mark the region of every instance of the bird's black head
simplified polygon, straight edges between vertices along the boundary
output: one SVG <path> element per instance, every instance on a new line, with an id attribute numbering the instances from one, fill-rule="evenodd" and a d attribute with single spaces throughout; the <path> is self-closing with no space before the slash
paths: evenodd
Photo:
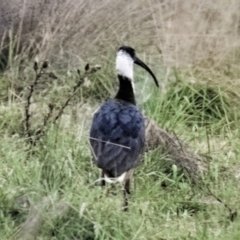
<path id="1" fill-rule="evenodd" d="M 135 50 L 131 47 L 127 46 L 123 46 L 119 48 L 118 51 L 123 51 L 129 54 L 132 58 L 133 60 L 135 57 Z"/>
<path id="2" fill-rule="evenodd" d="M 157 80 L 155 76 L 149 67 L 136 56 L 135 51 L 132 47 L 127 46 L 123 46 L 118 49 L 118 53 L 122 53 L 123 54 L 119 54 L 117 58 L 117 71 L 126 76 L 126 77 L 131 76 L 128 78 L 132 79 L 131 75 L 134 75 L 130 72 L 133 71 L 132 63 L 133 62 L 138 65 L 145 69 L 145 70 L 149 72 L 149 73 L 153 78 L 158 88 L 159 85 Z M 125 55 L 126 57 L 126 58 L 124 57 Z"/>

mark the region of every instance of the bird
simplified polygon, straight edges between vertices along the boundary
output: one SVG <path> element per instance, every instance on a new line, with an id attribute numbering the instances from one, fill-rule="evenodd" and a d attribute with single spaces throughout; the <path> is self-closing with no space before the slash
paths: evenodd
<path id="1" fill-rule="evenodd" d="M 105 186 L 105 182 L 113 183 L 114 182 L 120 182 L 123 186 L 123 209 L 127 211 L 128 209 L 128 202 L 127 195 L 130 194 L 130 181 L 133 174 L 133 170 L 139 165 L 142 153 L 143 153 L 145 140 L 145 130 L 144 117 L 140 110 L 136 105 L 134 85 L 134 64 L 137 64 L 149 72 L 155 82 L 156 86 L 159 87 L 158 80 L 148 66 L 136 56 L 135 50 L 131 47 L 127 46 L 122 46 L 117 50 L 116 63 L 116 71 L 119 82 L 119 88 L 114 98 L 108 100 L 100 106 L 93 116 L 90 132 L 89 140 L 94 162 L 98 168 L 100 168 L 102 172 L 101 177 L 101 186 Z"/>

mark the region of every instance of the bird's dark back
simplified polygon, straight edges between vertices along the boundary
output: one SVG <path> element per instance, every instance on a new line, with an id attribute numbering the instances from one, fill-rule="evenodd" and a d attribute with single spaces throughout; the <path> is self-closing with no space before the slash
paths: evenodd
<path id="1" fill-rule="evenodd" d="M 102 169 L 110 177 L 117 177 L 129 170 L 137 165 L 144 147 L 145 135 L 145 129 L 143 116 L 137 107 L 133 104 L 115 99 L 109 100 L 101 106 L 99 110 L 95 113 L 90 132 L 90 142 L 97 166 Z"/>

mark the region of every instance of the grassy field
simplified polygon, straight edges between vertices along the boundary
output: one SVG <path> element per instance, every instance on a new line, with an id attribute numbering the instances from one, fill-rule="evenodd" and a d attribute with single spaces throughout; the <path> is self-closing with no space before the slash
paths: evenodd
<path id="1" fill-rule="evenodd" d="M 0 172 L 1 178 L 0 210 L 1 234 L 1 239 L 36 239 L 194 239 L 238 239 L 240 222 L 237 218 L 231 221 L 230 213 L 226 207 L 215 198 L 219 198 L 234 211 L 239 211 L 238 199 L 239 195 L 239 147 L 238 112 L 233 113 L 227 103 L 227 95 L 220 88 L 212 91 L 204 84 L 197 85 L 189 83 L 183 79 L 177 84 L 170 85 L 169 90 L 164 94 L 155 89 L 153 83 L 148 78 L 138 83 L 138 90 L 143 89 L 143 96 L 151 94 L 146 101 L 140 100 L 141 96 L 138 94 L 141 109 L 148 116 L 152 118 L 162 127 L 176 133 L 178 137 L 188 143 L 193 151 L 210 156 L 208 160 L 208 171 L 204 176 L 204 181 L 194 186 L 183 172 L 174 165 L 166 165 L 165 153 L 160 150 L 161 146 L 144 154 L 144 162 L 135 170 L 135 179 L 132 194 L 130 198 L 130 210 L 126 213 L 121 211 L 122 201 L 121 186 L 108 186 L 103 190 L 95 183 L 99 177 L 99 170 L 92 164 L 88 141 L 89 126 L 92 113 L 99 103 L 84 100 L 85 97 L 73 100 L 73 104 L 67 107 L 59 124 L 50 124 L 44 136 L 35 146 L 30 146 L 22 135 L 24 120 L 23 104 L 17 100 L 2 104 L 0 111 L 1 115 L 1 150 L 0 154 L 1 162 Z M 30 114 L 40 116 L 44 114 L 44 107 L 39 103 Z M 96 73 L 95 80 L 101 81 L 102 73 Z M 34 122 L 42 123 L 38 116 Z M 54 96 L 62 99 L 64 95 Z M 209 96 L 209 92 L 216 94 Z"/>
<path id="2" fill-rule="evenodd" d="M 0 58 L 0 198 L 0 239 L 46 240 L 51 239 L 113 240 L 117 239 L 136 240 L 146 239 L 161 240 L 240 240 L 239 204 L 240 158 L 239 130 L 240 112 L 238 105 L 240 98 L 239 69 L 239 5 L 236 0 L 226 1 L 191 1 L 181 0 L 169 2 L 163 1 L 133 1 L 122 6 L 121 1 L 116 1 L 112 6 L 107 0 L 95 5 L 89 1 L 59 1 L 59 5 L 51 4 L 41 5 L 40 1 L 34 0 L 36 8 L 32 8 L 32 1 L 24 1 L 25 14 L 18 13 L 18 2 L 9 9 L 8 3 L 1 8 L 0 13 L 12 11 L 18 27 L 12 30 L 0 28 L 1 45 Z M 160 83 L 160 89 L 156 89 L 152 80 L 146 73 L 136 67 L 136 96 L 138 105 L 144 114 L 155 121 L 157 125 L 178 138 L 181 143 L 186 144 L 192 153 L 199 155 L 204 171 L 197 173 L 199 181 L 193 182 L 190 175 L 179 165 L 168 154 L 160 145 L 144 153 L 143 160 L 135 172 L 128 212 L 122 212 L 122 189 L 120 185 L 108 185 L 103 189 L 97 185 L 101 173 L 92 162 L 88 139 L 89 129 L 93 112 L 109 97 L 113 97 L 117 87 L 114 72 L 114 60 L 116 48 L 125 43 L 135 48 L 140 58 L 146 62 L 156 74 Z M 33 69 L 33 59 L 39 59 L 38 69 L 47 58 L 51 63 L 39 79 Z M 0 18 L 1 25 L 10 21 L 7 14 Z M 101 64 L 101 70 L 91 73 L 96 64 Z M 34 144 L 28 139 L 32 136 L 36 138 Z M 86 71 L 86 62 L 90 62 L 90 69 Z M 31 103 L 27 105 L 27 99 L 31 95 Z M 26 120 L 26 108 L 30 117 Z M 30 122 L 26 132 L 26 121 Z M 69 98 L 65 108 L 62 107 Z"/>

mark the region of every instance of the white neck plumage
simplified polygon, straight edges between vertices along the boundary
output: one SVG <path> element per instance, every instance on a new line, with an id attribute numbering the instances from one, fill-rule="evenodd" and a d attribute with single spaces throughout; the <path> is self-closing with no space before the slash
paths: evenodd
<path id="1" fill-rule="evenodd" d="M 133 67 L 134 61 L 130 55 L 124 51 L 120 50 L 119 52 L 118 50 L 116 61 L 116 70 L 118 75 L 125 77 L 132 83 L 133 90 L 134 89 L 133 76 Z"/>

